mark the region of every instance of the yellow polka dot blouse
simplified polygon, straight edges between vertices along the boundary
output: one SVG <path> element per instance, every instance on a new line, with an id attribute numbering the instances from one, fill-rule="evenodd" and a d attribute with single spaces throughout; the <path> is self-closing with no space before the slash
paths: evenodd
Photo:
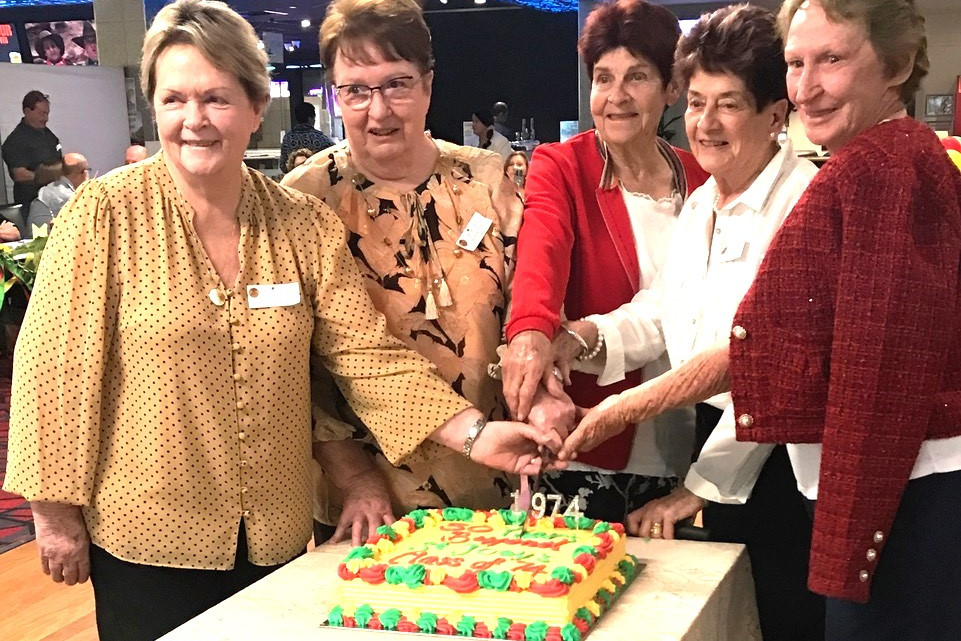
<path id="1" fill-rule="evenodd" d="M 59 216 L 46 250 L 15 353 L 7 489 L 33 500 L 80 504 L 93 542 L 119 558 L 136 563 L 186 568 L 231 569 L 241 519 L 248 532 L 250 561 L 263 566 L 287 561 L 303 548 L 311 533 L 309 362 L 311 351 L 328 370 L 393 463 L 409 457 L 435 428 L 468 405 L 439 378 L 431 365 L 387 333 L 384 318 L 373 308 L 356 265 L 346 249 L 343 223 L 326 205 L 245 169 L 240 207 L 240 273 L 232 288 L 221 282 L 192 227 L 193 211 L 173 185 L 162 155 L 85 183 Z M 287 284 L 281 296 L 268 286 Z"/>

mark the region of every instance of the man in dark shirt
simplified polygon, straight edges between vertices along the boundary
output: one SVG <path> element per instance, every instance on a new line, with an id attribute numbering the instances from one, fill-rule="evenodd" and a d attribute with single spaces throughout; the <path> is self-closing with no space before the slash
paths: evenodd
<path id="1" fill-rule="evenodd" d="M 286 172 L 288 156 L 297 149 L 306 148 L 316 153 L 335 144 L 328 136 L 313 127 L 316 115 L 316 111 L 313 105 L 307 102 L 302 102 L 294 107 L 294 115 L 297 122 L 282 140 L 280 162 L 281 171 Z"/>
<path id="2" fill-rule="evenodd" d="M 46 127 L 50 111 L 49 97 L 39 91 L 34 90 L 27 93 L 23 98 L 22 105 L 24 117 L 2 144 L 2 157 L 14 182 L 14 201 L 27 207 L 38 194 L 39 188 L 34 181 L 34 172 L 41 163 L 62 158 L 60 140 Z"/>

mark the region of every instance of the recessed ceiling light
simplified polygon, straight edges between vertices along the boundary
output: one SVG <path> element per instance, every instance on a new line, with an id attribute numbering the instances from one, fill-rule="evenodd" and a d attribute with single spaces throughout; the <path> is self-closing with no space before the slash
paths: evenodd
<path id="1" fill-rule="evenodd" d="M 481 4 L 485 4 L 486 2 L 486 0 L 474 0 L 474 3 L 479 5 Z"/>
<path id="2" fill-rule="evenodd" d="M 309 28 L 311 25 L 311 21 L 308 19 L 302 19 L 301 24 L 302 28 Z"/>

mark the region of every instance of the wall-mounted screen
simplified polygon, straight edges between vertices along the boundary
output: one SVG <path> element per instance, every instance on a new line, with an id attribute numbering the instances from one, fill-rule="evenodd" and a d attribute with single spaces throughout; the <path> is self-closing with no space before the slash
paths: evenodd
<path id="1" fill-rule="evenodd" d="M 98 65 L 99 59 L 95 23 L 91 21 L 78 20 L 25 23 L 30 52 L 34 63 L 58 66 L 69 65 Z"/>
<path id="2" fill-rule="evenodd" d="M 0 62 L 5 62 L 18 63 L 22 62 L 19 43 L 15 26 L 8 23 L 0 23 Z"/>

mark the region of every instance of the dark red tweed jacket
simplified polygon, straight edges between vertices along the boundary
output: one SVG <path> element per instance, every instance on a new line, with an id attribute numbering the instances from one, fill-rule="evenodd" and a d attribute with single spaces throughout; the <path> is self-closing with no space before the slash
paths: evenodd
<path id="1" fill-rule="evenodd" d="M 513 281 L 511 314 L 506 330 L 508 341 L 524 330 L 538 330 L 553 339 L 559 325 L 562 306 L 568 319 L 576 319 L 591 314 L 606 313 L 631 300 L 640 288 L 640 272 L 632 229 L 626 206 L 604 148 L 597 140 L 594 129 L 560 143 L 542 145 L 535 149 L 527 181 L 524 216 L 518 239 L 517 260 Z M 571 374 L 572 384 L 566 391 L 577 405 L 591 407 L 609 396 L 642 383 L 640 370 L 627 374 L 624 381 L 602 387 L 596 385 L 596 376 L 575 372 Z M 631 426 L 591 451 L 579 454 L 577 461 L 613 470 L 623 469 L 629 459 L 635 429 Z M 675 183 L 685 198 L 709 176 L 688 152 L 674 148 L 662 140 L 658 140 L 659 149 L 674 171 Z"/>
<path id="2" fill-rule="evenodd" d="M 922 441 L 961 435 L 961 178 L 930 129 L 905 117 L 874 126 L 844 146 L 815 177 L 771 245 L 753 285 L 742 302 L 733 325 L 746 328 L 746 338 L 731 337 L 730 372 L 739 439 L 766 442 L 823 444 L 809 578 L 810 589 L 829 596 L 864 602 Z"/>

